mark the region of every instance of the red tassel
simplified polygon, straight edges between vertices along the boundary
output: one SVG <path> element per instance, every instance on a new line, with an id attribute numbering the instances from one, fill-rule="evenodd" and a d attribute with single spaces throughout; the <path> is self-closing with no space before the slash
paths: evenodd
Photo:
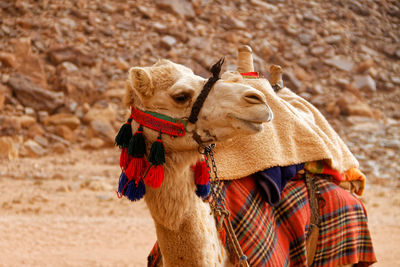
<path id="1" fill-rule="evenodd" d="M 145 184 L 146 184 L 154 188 L 159 188 L 161 185 L 164 179 L 164 169 L 163 165 L 154 165 L 152 166 L 151 166 L 144 180 Z"/>
<path id="2" fill-rule="evenodd" d="M 144 158 L 138 158 L 132 157 L 129 163 L 129 166 L 126 168 L 125 173 L 125 174 L 130 182 L 133 178 L 136 181 L 140 180 L 140 178 L 142 178 L 144 174 L 146 169 L 147 169 L 148 163 Z"/>
<path id="3" fill-rule="evenodd" d="M 193 172 L 194 170 L 195 180 L 195 184 L 198 185 L 205 185 L 209 183 L 209 174 L 207 169 L 207 165 L 206 161 L 202 161 L 198 160 L 195 166 L 192 166 Z"/>
<path id="4" fill-rule="evenodd" d="M 122 170 L 123 170 L 127 169 L 132 158 L 133 157 L 129 155 L 127 149 L 127 147 L 125 147 L 121 149 L 120 162 L 120 166 Z"/>

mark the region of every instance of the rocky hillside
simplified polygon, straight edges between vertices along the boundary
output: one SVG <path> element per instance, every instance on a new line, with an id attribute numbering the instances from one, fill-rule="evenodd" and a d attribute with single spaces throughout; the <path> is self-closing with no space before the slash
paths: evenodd
<path id="1" fill-rule="evenodd" d="M 400 6 L 397 0 L 338 0 L 328 1 L 236 0 L 232 1 L 202 0 L 146 0 L 130 1 L 60 0 L 56 1 L 0 0 L 0 157 L 12 159 L 19 157 L 36 157 L 51 153 L 62 153 L 75 148 L 96 149 L 113 145 L 113 138 L 122 121 L 126 118 L 126 111 L 121 103 L 127 71 L 130 66 L 152 64 L 159 58 L 167 58 L 192 68 L 197 74 L 207 77 L 209 66 L 222 56 L 226 56 L 228 69 L 234 69 L 237 46 L 248 43 L 253 49 L 256 69 L 267 78 L 270 63 L 283 66 L 285 84 L 318 107 L 324 113 L 358 158 L 370 181 L 400 186 L 399 179 L 400 126 Z"/>

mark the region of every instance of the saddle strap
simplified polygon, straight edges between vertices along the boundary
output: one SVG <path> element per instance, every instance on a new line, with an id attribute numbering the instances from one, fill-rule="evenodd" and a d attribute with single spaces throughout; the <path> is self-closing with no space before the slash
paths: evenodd
<path id="1" fill-rule="evenodd" d="M 314 260 L 319 234 L 319 230 L 321 221 L 320 214 L 320 204 L 321 196 L 317 186 L 315 182 L 318 177 L 310 174 L 309 172 L 305 172 L 305 184 L 307 189 L 308 195 L 309 204 L 311 213 L 310 220 L 310 226 L 307 233 L 306 240 L 306 254 L 308 266 L 311 266 Z"/>

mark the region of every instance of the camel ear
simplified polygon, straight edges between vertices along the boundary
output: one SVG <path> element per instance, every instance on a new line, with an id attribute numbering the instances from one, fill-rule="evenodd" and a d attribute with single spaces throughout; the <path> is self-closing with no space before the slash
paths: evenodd
<path id="1" fill-rule="evenodd" d="M 136 67 L 132 67 L 129 71 L 129 81 L 131 88 L 137 92 L 140 96 L 152 96 L 153 94 L 153 87 L 151 77 L 148 71 L 144 68 Z"/>

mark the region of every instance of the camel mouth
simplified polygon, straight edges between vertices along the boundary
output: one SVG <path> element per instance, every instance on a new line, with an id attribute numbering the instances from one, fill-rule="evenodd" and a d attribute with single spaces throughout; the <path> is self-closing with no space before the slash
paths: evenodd
<path id="1" fill-rule="evenodd" d="M 246 126 L 246 128 L 248 128 L 256 132 L 262 131 L 264 127 L 263 124 L 264 123 L 268 121 L 264 119 L 249 119 L 241 118 L 237 116 L 232 116 L 232 117 Z"/>

